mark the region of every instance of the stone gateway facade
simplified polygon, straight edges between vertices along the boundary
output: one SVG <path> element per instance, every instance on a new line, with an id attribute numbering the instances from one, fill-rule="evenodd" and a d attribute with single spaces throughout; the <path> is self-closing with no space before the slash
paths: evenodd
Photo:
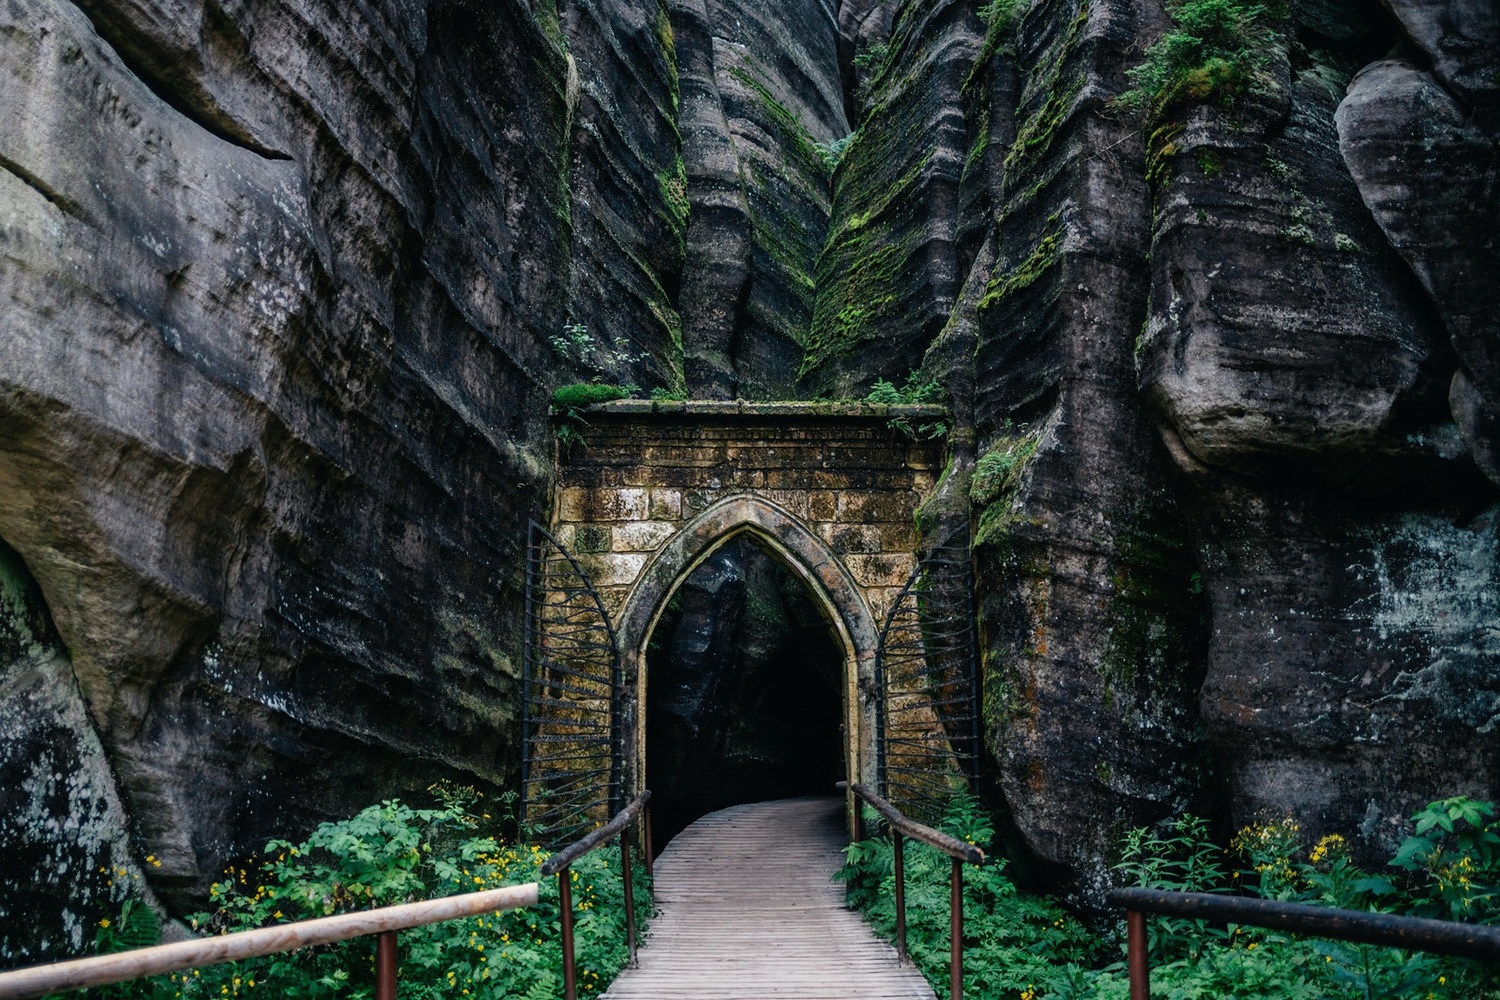
<path id="1" fill-rule="evenodd" d="M 917 564 L 917 509 L 936 484 L 945 454 L 942 440 L 916 438 L 901 427 L 937 421 L 945 416 L 940 408 L 837 404 L 628 401 L 596 405 L 585 413 L 580 442 L 559 450 L 551 530 L 591 579 L 617 631 L 627 686 L 635 692 L 638 719 L 643 717 L 650 684 L 644 668 L 646 643 L 672 594 L 695 568 L 731 539 L 748 534 L 806 584 L 844 653 L 846 773 L 874 781 L 875 656 L 881 626 Z M 637 783 L 647 787 L 644 727 L 636 726 L 634 748 Z"/>

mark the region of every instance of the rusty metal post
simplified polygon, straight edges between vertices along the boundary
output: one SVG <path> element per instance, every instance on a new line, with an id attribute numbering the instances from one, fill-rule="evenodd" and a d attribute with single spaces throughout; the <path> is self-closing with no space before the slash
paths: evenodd
<path id="1" fill-rule="evenodd" d="M 633 893 L 633 875 L 630 845 L 630 831 L 628 827 L 621 833 L 620 844 L 622 860 L 623 886 L 627 936 L 631 967 L 637 966 L 637 951 L 636 926 Z"/>
<path id="2" fill-rule="evenodd" d="M 896 944 L 899 958 L 904 962 L 907 958 L 904 881 L 904 847 L 902 834 L 893 828 L 891 832 L 894 852 L 895 890 Z"/>
<path id="3" fill-rule="evenodd" d="M 577 1000 L 576 981 L 576 971 L 574 965 L 574 936 L 571 894 L 571 873 L 569 867 L 564 867 L 557 872 L 559 888 L 559 906 L 561 925 L 564 990 L 565 1000 Z"/>
<path id="4" fill-rule="evenodd" d="M 651 809 L 649 802 L 643 808 L 642 812 L 643 822 L 643 851 L 646 872 L 649 880 L 654 880 L 654 869 Z"/>
<path id="5" fill-rule="evenodd" d="M 397 992 L 397 931 L 384 931 L 377 936 L 377 952 L 376 969 L 377 973 L 376 1000 L 396 1000 Z"/>
<path id="6" fill-rule="evenodd" d="M 1129 910 L 1127 915 L 1128 963 L 1128 974 L 1131 1000 L 1149 1000 L 1150 993 L 1149 978 L 1149 961 L 1145 920 L 1145 914 L 1139 911 Z"/>
<path id="7" fill-rule="evenodd" d="M 951 899 L 950 958 L 951 1000 L 962 1000 L 963 990 L 963 912 L 962 871 L 963 861 L 958 858 L 952 858 L 951 877 Z"/>

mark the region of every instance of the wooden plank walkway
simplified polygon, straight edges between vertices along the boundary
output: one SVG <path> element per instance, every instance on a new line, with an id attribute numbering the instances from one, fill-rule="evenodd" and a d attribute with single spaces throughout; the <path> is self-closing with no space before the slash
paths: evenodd
<path id="1" fill-rule="evenodd" d="M 844 907 L 844 886 L 831 880 L 842 863 L 843 799 L 821 797 L 791 799 L 737 806 L 704 816 L 673 839 L 655 863 L 657 913 L 639 955 L 639 967 L 623 971 L 603 996 L 612 1000 L 771 1000 L 934 1000 L 934 993 L 918 971 L 900 963 L 893 948 L 875 936 L 859 915 Z"/>

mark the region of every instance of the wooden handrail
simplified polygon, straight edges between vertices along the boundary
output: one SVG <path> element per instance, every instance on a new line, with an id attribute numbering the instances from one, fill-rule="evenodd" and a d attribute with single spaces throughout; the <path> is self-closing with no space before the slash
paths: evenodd
<path id="1" fill-rule="evenodd" d="M 878 811 L 891 828 L 895 883 L 896 941 L 898 955 L 904 962 L 907 958 L 905 912 L 903 836 L 925 843 L 948 855 L 951 860 L 950 887 L 950 1000 L 962 1000 L 963 915 L 962 868 L 964 863 L 981 864 L 984 860 L 984 853 L 980 848 L 910 819 L 877 793 L 860 783 L 841 784 Z"/>
<path id="2" fill-rule="evenodd" d="M 914 821 L 907 817 L 877 793 L 861 784 L 855 783 L 848 786 L 855 794 L 875 808 L 892 828 L 896 829 L 904 836 L 927 844 L 957 860 L 976 865 L 984 863 L 985 854 L 979 847 Z"/>
<path id="3" fill-rule="evenodd" d="M 1113 905 L 1126 910 L 1132 1000 L 1146 1000 L 1149 996 L 1149 961 L 1145 944 L 1145 922 L 1142 915 L 1147 913 L 1235 923 L 1332 939 L 1424 951 L 1487 961 L 1500 961 L 1500 927 L 1344 909 L 1239 896 L 1130 887 L 1113 890 L 1106 899 Z"/>
<path id="4" fill-rule="evenodd" d="M 362 911 L 68 961 L 0 973 L 0 1000 L 24 1000 L 64 991 L 112 984 L 149 976 L 271 954 L 374 934 L 385 935 L 401 930 L 485 913 L 535 905 L 538 899 L 538 882 Z"/>
<path id="5" fill-rule="evenodd" d="M 554 854 L 543 864 L 540 871 L 543 876 L 551 876 L 622 833 L 629 824 L 651 799 L 651 791 L 645 790 L 627 805 L 607 823 Z"/>
<path id="6" fill-rule="evenodd" d="M 560 917 L 563 957 L 564 1000 L 576 1000 L 577 995 L 570 874 L 570 865 L 617 836 L 621 838 L 622 875 L 627 937 L 631 964 L 635 966 L 637 950 L 629 828 L 632 820 L 646 808 L 651 798 L 650 790 L 644 790 L 606 824 L 548 858 L 540 869 L 544 876 L 556 875 L 558 880 Z M 648 810 L 644 819 L 648 875 L 650 870 L 650 821 Z"/>

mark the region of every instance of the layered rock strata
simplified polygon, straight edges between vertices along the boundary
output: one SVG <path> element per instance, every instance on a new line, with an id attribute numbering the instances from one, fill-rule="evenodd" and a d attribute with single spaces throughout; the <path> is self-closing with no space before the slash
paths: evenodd
<path id="1" fill-rule="evenodd" d="M 1115 100 L 1170 16 L 1156 0 L 806 0 L 770 6 L 723 0 L 380 0 L 354 5 L 324 0 L 14 0 L 0 4 L 0 405 L 0 535 L 24 572 L 28 629 L 7 662 L 3 788 L 33 788 L 43 759 L 76 778 L 68 795 L 33 794 L 5 843 L 25 844 L 67 812 L 90 816 L 88 835 L 62 825 L 36 855 L 96 869 L 133 858 L 170 908 L 190 907 L 225 860 L 384 796 L 414 794 L 439 776 L 498 790 L 516 779 L 521 548 L 527 518 L 544 518 L 554 458 L 547 397 L 558 384 L 598 380 L 721 399 L 864 393 L 877 377 L 934 381 L 955 414 L 949 467 L 918 519 L 927 539 L 975 518 L 995 801 L 1007 811 L 1009 841 L 1038 877 L 1097 901 L 1114 828 L 1194 808 L 1231 823 L 1292 809 L 1314 830 L 1354 831 L 1378 855 L 1414 804 L 1457 791 L 1493 797 L 1500 666 L 1496 523 L 1500 502 L 1500 335 L 1495 285 L 1500 209 L 1496 18 L 1492 3 L 1346 0 L 1291 5 L 1252 87 L 1234 100 L 1159 107 L 1148 124 Z M 4 947 L 28 956 L 80 944 L 72 930 Z"/>

